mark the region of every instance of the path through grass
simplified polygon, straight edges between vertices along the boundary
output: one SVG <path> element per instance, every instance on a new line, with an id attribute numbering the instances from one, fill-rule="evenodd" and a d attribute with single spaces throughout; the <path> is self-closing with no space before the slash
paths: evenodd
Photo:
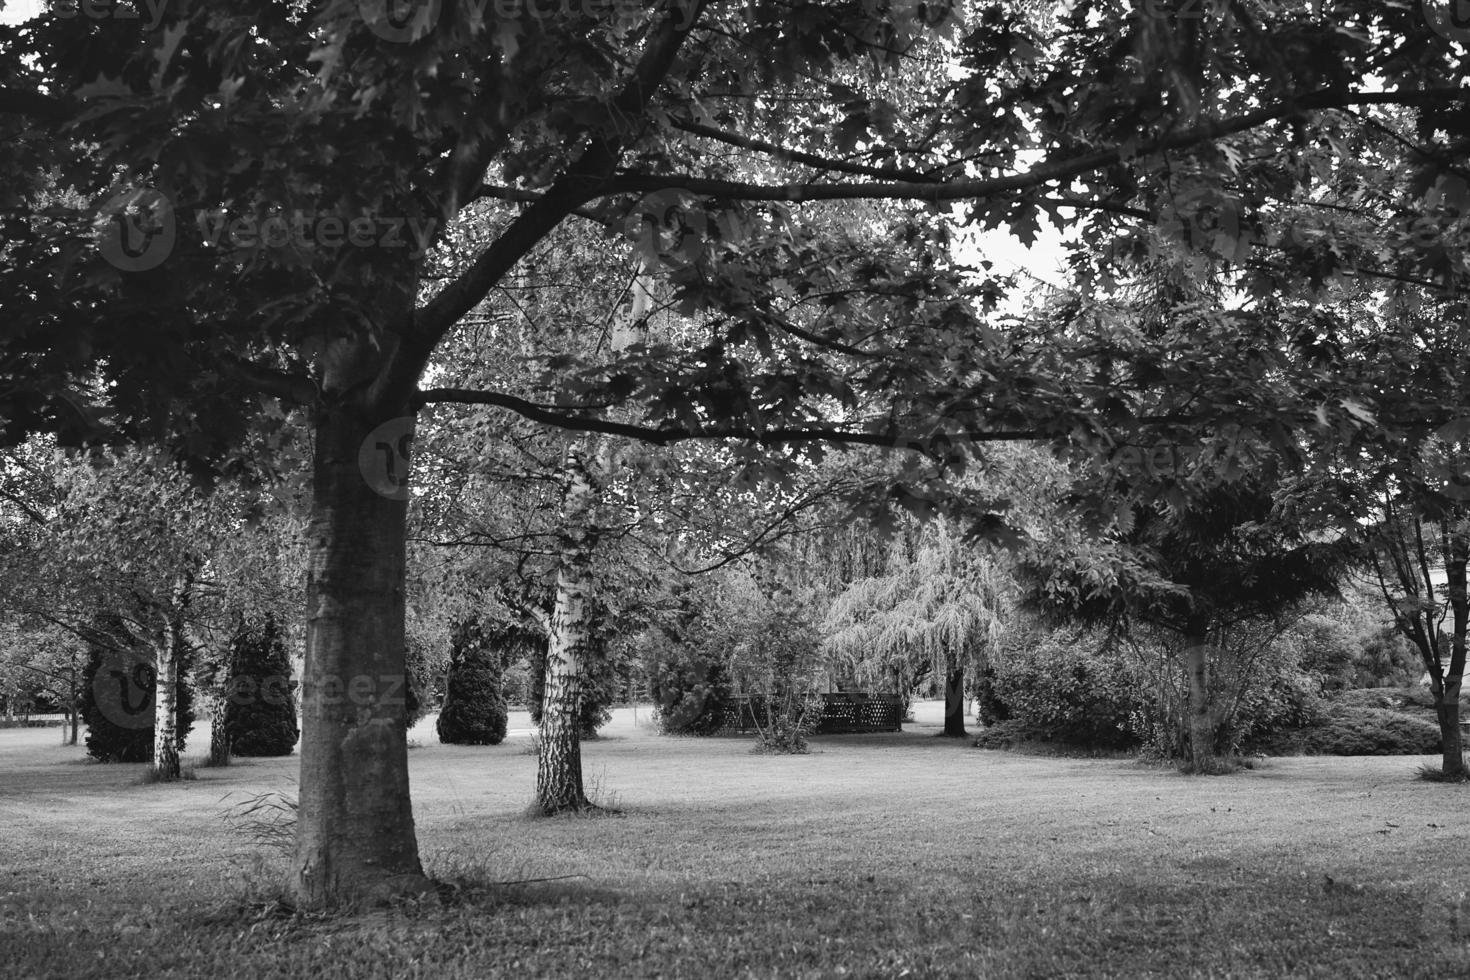
<path id="1" fill-rule="evenodd" d="M 295 760 L 256 760 L 173 785 L 137 785 L 139 766 L 94 766 L 52 743 L 54 730 L 0 730 L 0 977 L 352 977 L 639 977 L 1470 976 L 1470 904 L 1464 899 L 1469 790 L 1413 780 L 1418 758 L 1284 759 L 1231 777 L 1197 779 L 1127 761 L 1058 759 L 987 752 L 931 736 L 933 724 L 895 736 L 821 737 L 809 757 L 750 756 L 746 741 L 659 738 L 625 723 L 584 750 L 588 775 L 625 813 L 613 818 L 528 819 L 536 762 L 519 739 L 489 749 L 426 745 L 410 753 L 421 846 L 432 871 L 465 887 L 446 906 L 332 918 L 265 918 L 241 906 L 278 874 L 280 858 L 226 818 L 232 803 L 268 791 L 294 793 Z M 486 881 L 586 875 L 538 884 L 486 885 Z"/>

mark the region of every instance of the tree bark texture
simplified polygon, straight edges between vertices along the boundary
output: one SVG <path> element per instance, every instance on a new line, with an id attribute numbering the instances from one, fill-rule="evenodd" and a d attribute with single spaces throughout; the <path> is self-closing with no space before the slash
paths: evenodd
<path id="1" fill-rule="evenodd" d="M 211 716 L 211 735 L 209 757 L 212 766 L 228 766 L 232 759 L 231 741 L 226 727 L 227 701 L 228 687 L 218 693 L 214 701 Z"/>
<path id="2" fill-rule="evenodd" d="M 1459 703 L 1466 656 L 1467 629 L 1470 625 L 1470 598 L 1467 594 L 1467 566 L 1470 562 L 1470 541 L 1465 534 L 1447 527 L 1441 532 L 1446 572 L 1446 592 L 1452 615 L 1451 650 L 1450 662 L 1436 695 L 1436 713 L 1441 735 L 1442 769 L 1444 775 L 1451 777 L 1464 777 L 1466 773 L 1459 714 Z"/>
<path id="3" fill-rule="evenodd" d="M 964 737 L 968 735 L 964 723 L 965 692 L 964 687 L 964 668 L 962 664 L 952 665 L 947 673 L 945 689 L 945 720 L 942 735 L 946 737 Z"/>
<path id="4" fill-rule="evenodd" d="M 1216 770 L 1217 762 L 1214 747 L 1214 726 L 1210 700 L 1209 668 L 1210 650 L 1204 629 L 1192 629 L 1185 637 L 1184 666 L 1188 683 L 1188 728 L 1191 771 L 1208 774 Z"/>
<path id="5" fill-rule="evenodd" d="M 588 648 L 587 602 L 592 590 L 591 563 L 595 540 L 591 519 L 597 490 L 580 449 L 574 448 L 567 453 L 565 464 L 566 487 L 563 499 L 555 602 L 551 619 L 538 748 L 537 807 L 545 814 L 591 809 L 592 805 L 585 796 L 580 757 L 580 712 L 581 684 Z"/>
<path id="6" fill-rule="evenodd" d="M 307 649 L 303 676 L 300 792 L 295 850 L 286 882 L 286 894 L 299 907 L 351 906 L 428 893 L 418 852 L 410 800 L 407 756 L 404 641 L 406 481 L 397 495 L 370 481 L 362 459 L 382 461 L 393 481 L 406 480 L 407 448 L 414 424 L 407 402 L 380 407 L 364 399 L 343 398 L 317 408 L 313 468 L 314 491 L 309 536 Z"/>
<path id="7" fill-rule="evenodd" d="M 185 640 L 182 618 L 188 599 L 189 581 L 186 576 L 176 585 L 164 612 L 165 618 L 156 643 L 153 768 L 162 781 L 177 780 L 181 774 L 178 732 L 178 686 L 179 662 Z"/>

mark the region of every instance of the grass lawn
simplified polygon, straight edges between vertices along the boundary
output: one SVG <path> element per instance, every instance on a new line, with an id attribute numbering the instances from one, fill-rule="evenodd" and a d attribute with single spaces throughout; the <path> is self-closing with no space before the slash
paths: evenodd
<path id="1" fill-rule="evenodd" d="M 487 748 L 439 746 L 425 725 L 410 756 L 420 844 L 431 873 L 464 886 L 446 903 L 345 917 L 268 916 L 261 903 L 283 860 L 229 816 L 233 803 L 270 790 L 294 794 L 296 760 L 251 760 L 174 785 L 140 785 L 141 766 L 90 765 L 80 749 L 56 747 L 57 729 L 0 731 L 0 977 L 216 977 L 269 978 L 698 977 L 1370 977 L 1470 977 L 1470 904 L 1465 901 L 1470 788 L 1414 780 L 1419 758 L 1283 758 L 1229 777 L 1193 778 L 1126 760 L 1064 759 L 990 752 L 936 738 L 938 708 L 924 704 L 919 723 L 900 735 L 822 737 L 808 757 L 754 757 L 743 740 L 661 739 L 621 715 L 584 753 L 588 780 L 624 814 L 605 818 L 527 818 L 536 769 L 524 735 Z M 527 885 L 493 882 L 562 875 L 586 876 Z"/>

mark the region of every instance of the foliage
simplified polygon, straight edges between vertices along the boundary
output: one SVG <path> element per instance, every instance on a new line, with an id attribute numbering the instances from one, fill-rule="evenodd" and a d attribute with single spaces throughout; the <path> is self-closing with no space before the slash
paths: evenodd
<path id="1" fill-rule="evenodd" d="M 292 753 L 300 735 L 291 662 L 281 626 L 273 615 L 267 614 L 262 621 L 243 620 L 231 640 L 229 677 L 226 687 L 224 721 L 231 751 L 235 755 L 250 757 L 286 756 Z"/>
<path id="2" fill-rule="evenodd" d="M 983 665 L 1005 630 L 1013 586 L 999 556 L 985 546 L 964 540 L 948 522 L 937 520 L 926 525 L 905 527 L 890 540 L 882 573 L 853 580 L 833 598 L 822 625 L 824 653 L 862 683 L 908 695 L 916 678 L 932 672 L 941 677 L 970 665 Z"/>
<path id="3" fill-rule="evenodd" d="M 1304 670 L 1320 678 L 1323 694 L 1368 687 L 1402 687 L 1417 679 L 1424 672 L 1416 650 L 1394 627 L 1369 613 L 1366 600 L 1325 603 L 1320 610 L 1309 612 L 1285 631 L 1279 642 L 1289 646 Z"/>
<path id="4" fill-rule="evenodd" d="M 651 695 L 654 700 L 659 729 L 662 734 L 714 735 L 723 726 L 732 686 L 725 652 L 703 644 L 686 645 L 660 637 L 651 640 L 645 648 L 645 668 Z"/>
<path id="5" fill-rule="evenodd" d="M 1352 706 L 1339 704 L 1328 707 L 1321 722 L 1303 730 L 1291 741 L 1306 753 L 1336 755 L 1424 755 L 1440 753 L 1441 747 L 1439 726 L 1430 718 L 1418 717 L 1390 709 Z"/>
<path id="6" fill-rule="evenodd" d="M 1087 746 L 1117 748 L 1139 746 L 1141 734 L 1134 729 L 1133 719 L 1143 706 L 1144 690 L 1137 666 L 1101 642 L 1099 636 L 1055 631 L 1019 648 L 1011 647 L 979 679 L 980 720 L 987 726 L 1012 721 L 1009 730 L 1024 729 L 1045 739 Z"/>
<path id="7" fill-rule="evenodd" d="M 508 713 L 502 690 L 502 652 L 492 648 L 481 624 L 475 621 L 465 621 L 454 631 L 449 670 L 445 684 L 445 693 L 436 724 L 439 740 L 445 744 L 496 745 L 503 741 L 507 733 Z"/>

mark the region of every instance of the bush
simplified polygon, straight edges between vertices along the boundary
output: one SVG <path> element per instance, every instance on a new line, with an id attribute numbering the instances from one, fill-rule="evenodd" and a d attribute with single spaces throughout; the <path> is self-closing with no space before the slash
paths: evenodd
<path id="1" fill-rule="evenodd" d="M 135 642 L 126 647 L 108 648 L 92 645 L 82 675 L 81 714 L 88 731 L 85 741 L 87 753 L 102 762 L 151 762 L 153 758 L 155 671 L 151 655 Z M 183 751 L 194 721 L 192 689 L 187 681 L 191 657 L 189 649 L 179 651 L 178 682 L 176 692 L 176 725 L 179 751 Z M 120 628 L 112 631 L 120 640 L 127 635 Z"/>
<path id="2" fill-rule="evenodd" d="M 1064 634 L 1053 634 L 1024 649 L 1010 651 L 1002 662 L 980 671 L 978 696 L 980 720 L 989 727 L 1009 720 L 1047 740 L 1101 748 L 1131 748 L 1140 744 L 1140 736 L 1129 723 L 1140 704 L 1140 689 L 1128 664 L 1118 656 L 1094 649 L 1092 644 L 1067 642 Z"/>
<path id="3" fill-rule="evenodd" d="M 817 728 L 823 713 L 823 699 L 818 695 L 802 695 L 793 690 L 784 697 L 751 697 L 750 709 L 757 725 L 756 743 L 752 750 L 756 754 L 806 754 L 809 750 L 809 737 Z"/>
<path id="4" fill-rule="evenodd" d="M 501 743 L 507 735 L 508 709 L 501 690 L 502 673 L 499 652 L 491 648 L 479 622 L 458 625 L 454 631 L 444 700 L 437 722 L 438 739 L 444 744 L 493 745 Z"/>
<path id="5" fill-rule="evenodd" d="M 649 664 L 649 686 L 657 714 L 658 727 L 661 734 L 706 736 L 716 734 L 723 726 L 727 707 L 731 698 L 731 687 L 727 669 L 719 659 L 707 659 L 691 651 L 682 657 L 677 649 L 670 649 Z"/>
<path id="6" fill-rule="evenodd" d="M 1438 725 L 1432 721 L 1389 709 L 1335 705 L 1322 722 L 1301 732 L 1301 747 L 1307 753 L 1334 755 L 1421 755 L 1437 753 L 1442 749 Z"/>
<path id="7" fill-rule="evenodd" d="M 273 616 L 268 615 L 261 623 L 243 623 L 232 638 L 229 658 L 230 672 L 225 695 L 224 725 L 231 753 L 244 757 L 276 757 L 290 755 L 300 736 L 291 665 L 282 630 Z"/>
<path id="8" fill-rule="evenodd" d="M 989 724 L 974 740 L 974 746 L 987 749 L 1009 749 L 1020 745 L 1051 740 L 1051 731 L 1019 719 L 1002 719 Z"/>

